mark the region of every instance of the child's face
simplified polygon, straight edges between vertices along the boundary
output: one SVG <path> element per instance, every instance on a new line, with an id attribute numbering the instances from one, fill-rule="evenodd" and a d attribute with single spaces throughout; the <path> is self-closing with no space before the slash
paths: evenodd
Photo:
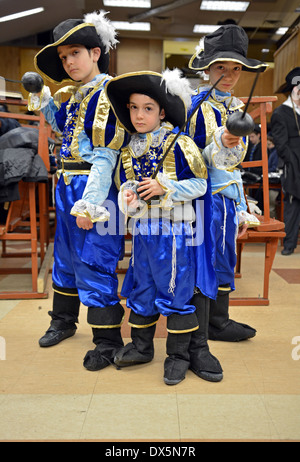
<path id="1" fill-rule="evenodd" d="M 100 56 L 101 52 L 100 48 L 92 48 L 91 50 L 87 50 L 87 48 L 82 45 L 76 45 L 65 45 L 57 47 L 58 54 L 62 62 L 63 67 L 67 74 L 75 81 L 87 83 L 93 79 L 99 72 L 98 65 L 97 63 Z"/>
<path id="2" fill-rule="evenodd" d="M 238 63 L 231 61 L 219 61 L 212 64 L 208 70 L 205 70 L 205 73 L 209 75 L 210 81 L 212 85 L 220 78 L 223 73 L 224 75 L 223 79 L 219 83 L 217 87 L 218 90 L 224 92 L 229 92 L 232 90 L 239 79 L 242 69 L 242 65 Z"/>
<path id="3" fill-rule="evenodd" d="M 135 93 L 130 96 L 128 107 L 130 112 L 130 118 L 133 125 L 135 129 L 138 133 L 147 133 L 152 132 L 159 129 L 161 121 L 165 117 L 165 113 L 164 109 L 160 109 L 159 103 L 153 99 L 146 95 Z"/>

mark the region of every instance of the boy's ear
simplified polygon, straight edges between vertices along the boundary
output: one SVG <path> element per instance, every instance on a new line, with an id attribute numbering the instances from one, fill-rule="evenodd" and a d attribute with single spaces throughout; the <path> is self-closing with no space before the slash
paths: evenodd
<path id="1" fill-rule="evenodd" d="M 165 119 L 166 116 L 165 111 L 166 110 L 162 109 L 161 108 L 160 117 L 161 120 Z"/>
<path id="2" fill-rule="evenodd" d="M 204 72 L 205 74 L 209 75 L 209 69 L 205 69 Z"/>
<path id="3" fill-rule="evenodd" d="M 93 57 L 96 63 L 99 59 L 101 54 L 101 50 L 100 47 L 96 47 L 92 49 L 93 55 Z"/>

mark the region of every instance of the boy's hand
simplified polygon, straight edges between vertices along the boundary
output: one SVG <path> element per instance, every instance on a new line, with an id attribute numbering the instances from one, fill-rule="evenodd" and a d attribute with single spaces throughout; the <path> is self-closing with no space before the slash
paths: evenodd
<path id="1" fill-rule="evenodd" d="M 227 128 L 226 127 L 221 137 L 222 143 L 224 147 L 228 148 L 232 148 L 236 146 L 240 143 L 240 137 L 233 135 L 229 132 Z"/>
<path id="2" fill-rule="evenodd" d="M 123 195 L 124 203 L 125 201 L 126 205 L 135 208 L 138 206 L 138 197 L 133 190 L 127 189 L 128 190 L 124 190 Z"/>
<path id="3" fill-rule="evenodd" d="M 78 227 L 82 229 L 89 230 L 93 228 L 93 222 L 87 217 L 77 217 L 76 219 L 76 223 Z"/>
<path id="4" fill-rule="evenodd" d="M 150 199 L 150 198 L 154 196 L 162 195 L 166 192 L 164 190 L 155 179 L 149 178 L 143 178 L 141 182 L 139 184 L 139 188 L 136 190 L 138 191 L 141 198 L 146 201 Z"/>

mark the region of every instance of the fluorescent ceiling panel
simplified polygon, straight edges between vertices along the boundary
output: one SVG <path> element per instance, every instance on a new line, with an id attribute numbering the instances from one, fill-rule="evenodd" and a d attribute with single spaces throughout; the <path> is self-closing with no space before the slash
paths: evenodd
<path id="1" fill-rule="evenodd" d="M 251 2 L 229 1 L 221 1 L 207 0 L 203 0 L 200 7 L 201 10 L 220 11 L 229 11 L 242 12 L 246 11 L 250 3 Z"/>
<path id="2" fill-rule="evenodd" d="M 139 31 L 149 31 L 151 30 L 151 26 L 149 22 L 134 22 L 132 23 L 124 21 L 112 21 L 112 23 L 117 30 Z"/>
<path id="3" fill-rule="evenodd" d="M 44 8 L 42 7 L 38 8 L 36 8 L 34 9 L 28 10 L 13 14 L 1 17 L 0 18 L 0 22 L 4 22 L 21 18 L 27 16 L 39 13 L 44 11 Z"/>
<path id="4" fill-rule="evenodd" d="M 196 33 L 202 33 L 206 34 L 207 33 L 211 33 L 218 29 L 221 26 L 217 25 L 198 25 L 197 23 L 194 27 L 193 32 Z"/>
<path id="5" fill-rule="evenodd" d="M 151 0 L 103 0 L 104 6 L 121 7 L 127 7 L 146 8 L 151 8 Z"/>
<path id="6" fill-rule="evenodd" d="M 281 27 L 274 33 L 278 35 L 283 35 L 287 32 L 289 28 L 287 27 Z"/>

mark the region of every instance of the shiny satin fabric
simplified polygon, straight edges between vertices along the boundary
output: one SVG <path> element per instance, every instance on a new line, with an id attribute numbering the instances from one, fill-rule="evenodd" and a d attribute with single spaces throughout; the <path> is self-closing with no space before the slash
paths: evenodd
<path id="1" fill-rule="evenodd" d="M 200 290 L 202 294 L 212 299 L 216 299 L 218 290 L 218 282 L 215 269 L 216 263 L 216 243 L 212 228 L 213 207 L 212 203 L 213 199 L 211 192 L 210 178 L 207 179 L 207 191 L 205 195 L 193 202 L 194 208 L 196 215 L 196 220 L 194 224 L 194 246 L 193 246 L 196 263 L 196 277 L 195 286 Z"/>
<path id="2" fill-rule="evenodd" d="M 124 246 L 124 232 L 119 232 L 119 213 L 111 214 L 111 220 L 115 220 L 115 223 L 110 223 L 109 229 L 114 231 L 105 233 L 94 224 L 93 229 L 88 231 L 78 228 L 76 224 L 76 217 L 69 214 L 74 203 L 81 198 L 87 181 L 88 175 L 75 175 L 70 184 L 66 186 L 62 175 L 59 179 L 56 189 L 56 208 L 57 226 L 54 247 L 54 262 L 52 274 L 53 280 L 56 286 L 64 288 L 77 288 L 80 300 L 84 305 L 104 307 L 118 303 L 119 299 L 117 292 L 118 284 L 117 276 L 115 272 L 118 261 L 123 256 Z M 107 199 L 111 207 L 112 203 L 116 204 L 117 190 L 113 184 Z"/>
<path id="3" fill-rule="evenodd" d="M 235 290 L 234 277 L 236 262 L 236 243 L 238 228 L 235 203 L 234 200 L 228 198 L 221 194 L 215 194 L 213 197 L 212 233 L 215 238 L 216 251 L 215 260 L 215 265 L 216 275 L 218 282 L 218 286 L 227 285 L 229 284 L 232 291 Z"/>
<path id="4" fill-rule="evenodd" d="M 143 316 L 152 316 L 158 313 L 167 316 L 174 314 L 184 315 L 194 313 L 195 307 L 189 303 L 193 295 L 195 279 L 195 267 L 191 235 L 191 224 L 187 222 L 174 222 L 160 218 L 148 220 L 136 220 L 134 229 L 132 257 L 129 268 L 126 274 L 122 290 L 122 295 L 127 297 L 127 306 L 136 313 Z"/>

